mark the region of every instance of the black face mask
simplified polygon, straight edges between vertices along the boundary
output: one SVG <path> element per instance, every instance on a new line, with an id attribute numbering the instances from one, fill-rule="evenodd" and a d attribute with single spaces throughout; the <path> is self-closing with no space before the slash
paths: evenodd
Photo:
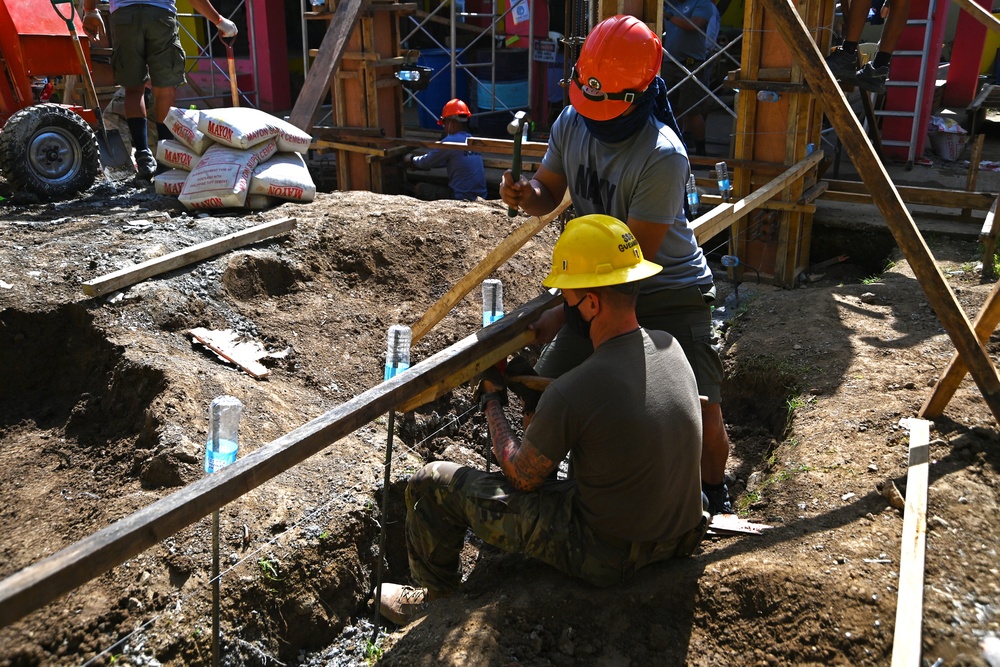
<path id="1" fill-rule="evenodd" d="M 586 295 L 575 304 L 571 306 L 568 302 L 564 302 L 564 309 L 565 325 L 572 331 L 584 337 L 589 339 L 591 322 L 584 320 L 579 308 L 579 306 L 586 297 Z"/>

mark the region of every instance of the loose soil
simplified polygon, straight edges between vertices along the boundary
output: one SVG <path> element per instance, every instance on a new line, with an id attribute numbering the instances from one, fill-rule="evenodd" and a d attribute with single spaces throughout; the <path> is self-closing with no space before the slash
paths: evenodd
<path id="1" fill-rule="evenodd" d="M 414 413 L 396 416 L 388 514 L 381 516 L 387 419 L 381 417 L 220 510 L 222 665 L 625 665 L 888 665 L 892 654 L 903 518 L 875 488 L 890 481 L 906 493 L 908 426 L 955 351 L 908 265 L 887 237 L 857 232 L 847 242 L 857 249 L 885 247 L 875 265 L 836 264 L 791 291 L 747 281 L 736 288 L 717 268 L 727 373 L 723 404 L 733 448 L 728 470 L 742 517 L 774 526 L 762 535 L 710 538 L 694 557 L 643 569 L 630 584 L 599 591 L 533 561 L 468 540 L 462 592 L 432 605 L 426 617 L 404 629 L 384 623 L 375 642 L 370 607 L 381 525 L 387 530 L 384 581 L 408 582 L 401 497 L 406 478 L 425 461 L 442 458 L 485 467 L 486 427 L 465 386 Z M 431 202 L 359 192 L 321 193 L 313 204 L 193 215 L 141 184 L 100 185 L 73 202 L 42 204 L 0 186 L 0 369 L 0 488 L 2 520 L 0 577 L 7 577 L 201 478 L 209 401 L 222 393 L 237 396 L 245 406 L 239 434 L 242 457 L 381 382 L 388 326 L 412 323 L 517 225 L 500 202 Z M 211 664 L 212 519 L 210 515 L 0 631 L 0 665 L 172 665 Z M 968 377 L 932 429 L 922 646 L 927 663 L 984 667 L 979 640 L 999 632 L 1000 580 L 997 566 L 1000 442 L 994 418 Z M 85 297 L 82 283 L 143 261 L 284 216 L 298 220 L 292 233 L 186 266 L 103 297 Z M 944 237 L 927 239 L 961 305 L 972 319 L 993 286 L 980 278 L 976 243 Z M 508 311 L 538 295 L 559 227 L 552 223 L 498 270 Z M 192 328 L 230 329 L 266 348 L 269 377 L 258 381 L 190 340 Z M 413 348 L 415 362 L 477 331 L 482 319 L 475 291 Z M 842 252 L 814 239 L 822 261 Z M 1000 342 L 995 336 L 986 345 L 996 363 Z"/>

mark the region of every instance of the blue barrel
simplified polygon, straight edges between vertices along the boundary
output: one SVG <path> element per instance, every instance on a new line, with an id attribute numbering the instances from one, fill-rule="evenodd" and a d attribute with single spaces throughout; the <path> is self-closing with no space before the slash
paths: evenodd
<path id="1" fill-rule="evenodd" d="M 417 99 L 430 110 L 418 105 L 418 115 L 420 127 L 427 129 L 440 129 L 437 123 L 441 111 L 445 104 L 452 98 L 451 89 L 450 52 L 444 49 L 429 49 L 421 51 L 416 63 L 433 69 L 432 79 L 426 89 L 416 93 Z M 456 97 L 467 102 L 468 86 L 467 78 L 463 72 L 459 72 L 456 78 Z"/>

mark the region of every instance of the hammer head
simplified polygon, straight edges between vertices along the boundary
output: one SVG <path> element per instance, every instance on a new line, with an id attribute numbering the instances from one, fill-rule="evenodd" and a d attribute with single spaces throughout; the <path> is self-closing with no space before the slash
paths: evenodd
<path id="1" fill-rule="evenodd" d="M 508 123 L 507 128 L 508 133 L 513 136 L 518 135 L 525 124 L 528 120 L 527 112 L 522 110 L 517 112 L 512 120 Z"/>

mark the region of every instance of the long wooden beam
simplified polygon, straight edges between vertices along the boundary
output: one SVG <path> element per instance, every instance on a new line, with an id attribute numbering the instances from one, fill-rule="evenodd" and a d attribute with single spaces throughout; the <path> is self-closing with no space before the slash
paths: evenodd
<path id="1" fill-rule="evenodd" d="M 904 203 L 908 204 L 954 208 L 965 208 L 984 211 L 989 210 L 997 194 L 984 191 L 967 191 L 911 186 L 896 186 Z M 873 199 L 865 183 L 857 181 L 835 180 L 828 180 L 828 190 L 819 198 L 823 200 L 840 201 L 855 203 L 872 203 Z"/>
<path id="2" fill-rule="evenodd" d="M 874 151 L 873 147 L 826 64 L 823 56 L 796 10 L 792 0 L 764 0 L 764 4 L 794 58 L 811 84 L 831 123 L 873 198 L 938 317 L 970 371 L 995 418 L 1000 422 L 1000 379 L 986 350 L 978 338 L 900 197 L 899 193 Z"/>
<path id="3" fill-rule="evenodd" d="M 970 14 L 972 18 L 979 22 L 990 30 L 996 33 L 1000 33 L 1000 21 L 991 13 L 971 0 L 954 0 L 952 1 L 962 9 Z"/>
<path id="4" fill-rule="evenodd" d="M 935 419 L 942 415 L 947 405 L 957 390 L 969 369 L 956 352 L 917 415 L 922 418 Z M 976 317 L 974 324 L 974 329 L 979 340 L 985 344 L 1000 323 L 1000 282 L 996 282 L 994 286 Z"/>
<path id="5" fill-rule="evenodd" d="M 317 57 L 309 71 L 289 117 L 290 123 L 309 133 L 330 88 L 335 74 L 339 67 L 347 44 L 361 15 L 370 0 L 342 0 L 338 5 L 322 41 Z"/>
<path id="6" fill-rule="evenodd" d="M 823 159 L 823 151 L 817 150 L 783 172 L 768 183 L 737 202 L 722 204 L 695 219 L 691 224 L 699 244 L 704 243 L 753 211 L 767 203 Z"/>
<path id="7" fill-rule="evenodd" d="M 393 378 L 365 392 L 242 458 L 222 470 L 205 477 L 50 556 L 0 581 L 0 627 L 5 627 L 179 531 L 302 461 L 399 405 L 438 385 L 442 378 L 449 377 L 511 342 L 520 339 L 543 311 L 556 304 L 561 297 L 546 292 L 491 325 L 437 353 Z"/>
<path id="8" fill-rule="evenodd" d="M 534 216 L 530 218 L 510 234 L 434 304 L 424 314 L 411 328 L 412 336 L 412 345 L 416 343 L 462 299 L 516 252 L 531 238 L 569 207 L 571 200 L 568 188 L 563 199 L 553 211 L 543 216 Z"/>
<path id="9" fill-rule="evenodd" d="M 165 273 L 194 262 L 221 254 L 236 247 L 240 247 L 291 231 L 296 225 L 296 218 L 285 218 L 266 223 L 167 254 L 120 270 L 82 284 L 83 292 L 89 296 L 99 296 L 142 281 L 148 278 Z"/>
<path id="10" fill-rule="evenodd" d="M 910 432 L 909 457 L 901 546 L 898 594 L 893 638 L 891 667 L 919 667 L 921 663 L 922 642 L 921 636 L 926 534 L 926 517 L 929 469 L 929 422 L 921 419 L 908 419 Z"/>

